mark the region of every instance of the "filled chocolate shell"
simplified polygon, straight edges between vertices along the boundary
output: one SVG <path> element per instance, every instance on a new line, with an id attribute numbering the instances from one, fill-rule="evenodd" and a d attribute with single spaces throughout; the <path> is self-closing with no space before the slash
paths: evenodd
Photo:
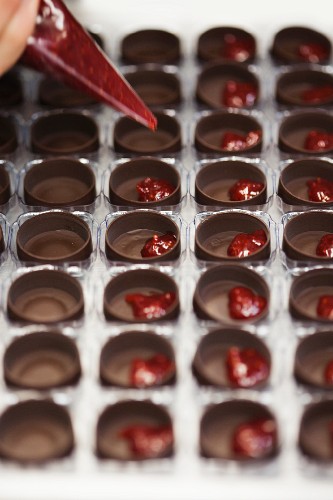
<path id="1" fill-rule="evenodd" d="M 294 376 L 298 382 L 312 388 L 328 390 L 333 390 L 333 334 L 331 330 L 326 332 L 318 332 L 306 337 L 300 341 L 295 354 L 294 369 Z"/>
<path id="2" fill-rule="evenodd" d="M 333 77 L 330 73 L 312 69 L 294 69 L 283 74 L 278 78 L 276 86 L 276 100 L 280 105 L 300 107 L 329 106 L 333 105 Z"/>
<path id="3" fill-rule="evenodd" d="M 252 34 L 240 28 L 230 26 L 220 26 L 209 29 L 200 35 L 197 45 L 197 56 L 199 60 L 203 62 L 220 60 L 221 59 L 232 60 L 243 63 L 249 63 L 254 62 L 256 55 L 256 41 Z"/>
<path id="4" fill-rule="evenodd" d="M 145 29 L 131 33 L 123 38 L 120 49 L 121 57 L 123 62 L 131 64 L 155 63 L 164 64 L 178 64 L 181 57 L 180 39 L 175 35 L 165 30 L 151 29 Z"/>

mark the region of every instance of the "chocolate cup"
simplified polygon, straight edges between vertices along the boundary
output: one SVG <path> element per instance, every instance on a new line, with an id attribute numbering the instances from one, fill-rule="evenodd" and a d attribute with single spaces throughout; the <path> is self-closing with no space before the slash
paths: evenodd
<path id="1" fill-rule="evenodd" d="M 138 461 L 147 460 L 148 458 L 134 454 L 125 439 L 118 435 L 121 430 L 129 426 L 143 425 L 154 426 L 172 426 L 172 421 L 170 416 L 166 410 L 161 406 L 154 404 L 149 401 L 140 401 L 129 400 L 122 401 L 106 407 L 99 417 L 96 432 L 96 453 L 99 458 L 108 459 L 114 459 L 122 461 Z M 149 459 L 156 459 L 171 457 L 173 454 L 173 442 L 161 452 L 157 452 L 154 456 L 149 457 Z"/>
<path id="2" fill-rule="evenodd" d="M 23 102 L 23 90 L 21 81 L 17 74 L 10 72 L 3 75 L 0 79 L 0 104 L 1 108 L 5 107 L 5 108 L 14 106 L 19 105 Z"/>
<path id="3" fill-rule="evenodd" d="M 236 81 L 238 83 L 246 83 L 254 85 L 258 93 L 254 106 L 255 106 L 258 100 L 259 92 L 259 81 L 255 74 L 239 63 L 215 63 L 206 65 L 198 77 L 196 89 L 196 98 L 198 102 L 213 109 L 219 109 L 228 107 L 222 102 L 222 96 L 223 90 L 227 82 L 230 80 Z M 246 108 L 249 106 L 242 106 L 242 108 Z"/>
<path id="4" fill-rule="evenodd" d="M 97 104 L 96 100 L 88 94 L 79 91 L 49 77 L 43 79 L 40 83 L 38 91 L 38 100 L 40 104 L 53 108 L 71 108 L 91 106 Z"/>
<path id="5" fill-rule="evenodd" d="M 140 262 L 144 262 L 148 263 L 175 260 L 179 258 L 181 250 L 180 235 L 179 229 L 176 223 L 168 217 L 157 212 L 137 212 L 133 211 L 120 216 L 113 220 L 108 227 L 105 236 L 105 249 L 106 257 L 111 261 Z M 176 235 L 176 242 L 174 246 L 163 254 L 155 257 L 142 257 L 140 253 L 146 242 L 155 235 L 163 235 L 170 232 Z"/>
<path id="6" fill-rule="evenodd" d="M 8 154 L 13 153 L 16 149 L 18 145 L 18 140 L 16 128 L 11 118 L 6 116 L 0 116 L 0 154 Z"/>
<path id="7" fill-rule="evenodd" d="M 226 359 L 229 348 L 236 347 L 242 349 L 256 349 L 266 361 L 270 372 L 271 366 L 271 356 L 269 350 L 262 340 L 250 333 L 246 331 L 234 329 L 217 329 L 210 332 L 202 338 L 199 344 L 193 361 L 192 368 L 194 374 L 199 384 L 217 387 L 228 388 L 239 388 L 229 379 L 226 364 Z M 261 388 L 268 384 L 269 379 L 267 379 L 258 383 L 250 387 Z"/>
<path id="8" fill-rule="evenodd" d="M 250 57 L 240 62 L 249 63 L 254 62 L 256 55 L 256 40 L 250 33 L 242 29 L 235 27 L 216 27 L 206 31 L 200 35 L 197 45 L 197 56 L 200 61 L 215 61 L 223 58 L 224 38 L 229 35 L 235 36 L 237 38 L 250 42 L 254 48 Z"/>
<path id="9" fill-rule="evenodd" d="M 223 212 L 208 217 L 201 221 L 196 229 L 195 238 L 195 254 L 197 258 L 201 260 L 221 262 L 221 261 L 236 262 L 261 261 L 269 259 L 271 251 L 269 228 L 257 217 L 251 215 L 238 212 L 223 213 Z M 266 233 L 267 240 L 265 244 L 255 252 L 247 257 L 232 257 L 228 255 L 228 248 L 235 236 L 241 233 L 252 233 L 258 230 L 262 230 Z"/>
<path id="10" fill-rule="evenodd" d="M 157 159 L 146 157 L 148 158 L 136 158 L 127 162 L 117 166 L 111 173 L 109 180 L 109 197 L 110 203 L 120 206 L 132 206 L 144 208 L 163 206 L 171 206 L 180 203 L 181 199 L 181 180 L 180 175 L 176 169 L 168 163 Z M 138 201 L 138 193 L 136 187 L 138 183 L 147 177 L 161 179 L 168 182 L 175 187 L 174 191 L 168 196 L 159 201 L 146 202 Z"/>
<path id="11" fill-rule="evenodd" d="M 332 320 L 317 315 L 316 309 L 319 297 L 323 295 L 333 295 L 333 269 L 324 268 L 308 271 L 295 278 L 290 288 L 289 303 L 289 310 L 291 315 L 297 320 L 312 321 L 316 321 L 322 323 L 331 323 Z"/>
<path id="12" fill-rule="evenodd" d="M 90 229 L 86 222 L 79 217 L 68 212 L 45 212 L 27 219 L 19 228 L 16 236 L 17 256 L 21 261 L 54 264 L 69 262 L 77 262 L 85 260 L 89 258 L 92 252 L 92 241 Z"/>
<path id="13" fill-rule="evenodd" d="M 180 152 L 182 146 L 181 141 L 181 130 L 180 125 L 176 118 L 162 113 L 155 113 L 158 123 L 158 127 L 156 131 L 152 131 L 138 123 L 127 117 L 120 118 L 115 124 L 113 136 L 114 148 L 117 153 L 126 153 L 140 155 L 175 153 Z"/>
<path id="14" fill-rule="evenodd" d="M 325 105 L 329 106 L 333 104 L 333 96 L 316 102 L 307 102 L 302 99 L 303 92 L 322 86 L 329 86 L 333 87 L 333 78 L 332 74 L 318 70 L 308 69 L 295 69 L 281 75 L 278 80 L 276 86 L 276 101 L 280 104 L 288 106 L 294 106 L 307 108 L 312 107 L 316 107 Z"/>
<path id="15" fill-rule="evenodd" d="M 120 51 L 123 62 L 131 64 L 155 63 L 164 64 L 177 64 L 180 62 L 181 54 L 180 42 L 178 37 L 172 33 L 164 30 L 152 29 L 147 29 L 134 32 L 124 37 L 121 43 Z"/>
<path id="16" fill-rule="evenodd" d="M 275 35 L 271 50 L 271 54 L 275 62 L 279 64 L 291 64 L 308 62 L 299 55 L 298 50 L 300 45 L 306 43 L 313 43 L 322 45 L 328 51 L 328 57 L 317 62 L 321 64 L 324 64 L 329 62 L 331 55 L 331 44 L 328 38 L 318 31 L 304 27 L 298 26 L 291 26 L 281 30 Z"/>
<path id="17" fill-rule="evenodd" d="M 126 79 L 145 103 L 148 107 L 174 107 L 179 105 L 182 99 L 180 82 L 178 78 L 175 74 L 169 73 L 162 70 L 150 70 L 143 69 L 125 74 Z"/>
<path id="18" fill-rule="evenodd" d="M 333 202 L 315 202 L 308 199 L 307 188 L 307 181 L 313 179 L 320 177 L 332 182 L 333 182 L 333 164 L 328 161 L 312 158 L 310 159 L 298 160 L 288 165 L 281 171 L 278 188 L 278 194 L 284 203 L 291 205 L 304 205 L 309 206 L 312 208 L 327 208 L 333 206 Z"/>
<path id="19" fill-rule="evenodd" d="M 226 156 L 245 155 L 251 153 L 260 153 L 262 149 L 262 138 L 254 145 L 239 151 L 228 151 L 221 148 L 221 140 L 224 133 L 231 132 L 238 134 L 245 135 L 252 131 L 262 131 L 262 127 L 259 122 L 252 117 L 239 113 L 217 111 L 201 118 L 198 122 L 195 129 L 195 147 L 199 152 L 206 153 L 217 153 Z"/>
<path id="20" fill-rule="evenodd" d="M 305 410 L 301 419 L 300 426 L 298 443 L 301 450 L 304 454 L 313 459 L 323 462 L 331 462 L 333 459 L 332 434 L 331 428 L 333 420 L 333 401 L 327 400 L 309 405 Z"/>
<path id="21" fill-rule="evenodd" d="M 24 201 L 27 205 L 53 207 L 74 206 L 91 205 L 95 200 L 96 196 L 95 175 L 91 168 L 87 165 L 77 160 L 68 158 L 60 158 L 58 159 L 47 159 L 33 165 L 26 173 L 24 179 Z"/>
<path id="22" fill-rule="evenodd" d="M 82 113 L 81 112 L 56 112 L 55 113 L 38 117 L 31 125 L 31 135 L 30 144 L 32 152 L 42 154 L 57 155 L 76 154 L 97 152 L 99 145 L 99 134 L 98 127 L 94 119 L 89 116 Z"/>
<path id="23" fill-rule="evenodd" d="M 10 179 L 8 172 L 5 167 L 5 166 L 0 164 L 0 205 L 2 205 L 6 204 L 9 200 L 11 196 L 11 192 Z"/>
<path id="24" fill-rule="evenodd" d="M 132 384 L 130 376 L 131 370 L 131 364 L 134 359 L 148 359 L 157 354 L 163 354 L 175 364 L 175 355 L 174 350 L 170 342 L 164 338 L 152 332 L 130 331 L 121 334 L 116 337 L 109 339 L 102 349 L 100 360 L 100 380 L 103 385 L 127 388 L 137 388 L 137 386 Z M 162 380 L 155 384 L 148 387 L 150 388 L 159 387 L 174 384 L 176 380 L 176 369 L 174 368 L 164 376 Z"/>
<path id="25" fill-rule="evenodd" d="M 174 280 L 161 272 L 150 269 L 137 269 L 125 272 L 115 277 L 109 282 L 105 288 L 103 301 L 105 318 L 109 321 L 124 321 L 128 323 L 148 323 L 156 321 L 167 321 L 176 319 L 178 317 L 180 310 L 178 288 Z M 174 302 L 167 310 L 165 315 L 158 318 L 147 318 L 141 319 L 134 316 L 130 305 L 126 303 L 125 298 L 126 294 L 137 293 L 151 294 L 160 293 L 166 293 L 168 292 L 174 292 L 176 296 Z"/>
<path id="26" fill-rule="evenodd" d="M 199 204 L 207 206 L 218 206 L 232 208 L 243 208 L 249 206 L 266 204 L 267 198 L 267 182 L 265 174 L 258 167 L 243 161 L 230 160 L 226 161 L 219 161 L 207 164 L 196 173 L 195 186 L 195 201 Z M 229 189 L 237 182 L 242 179 L 249 179 L 253 181 L 262 183 L 264 187 L 260 193 L 249 200 L 239 201 L 231 201 L 229 198 Z"/>
<path id="27" fill-rule="evenodd" d="M 80 319 L 83 315 L 84 311 L 84 305 L 83 292 L 79 281 L 65 272 L 53 270 L 39 270 L 26 273 L 17 278 L 11 285 L 8 292 L 7 301 L 7 313 L 10 320 L 31 323 L 51 324 L 51 323 L 72 321 Z"/>
<path id="28" fill-rule="evenodd" d="M 0 456 L 4 459 L 26 464 L 41 464 L 49 461 L 66 457 L 72 453 L 74 446 L 74 439 L 73 430 L 70 417 L 68 412 L 64 407 L 47 400 L 28 400 L 15 404 L 4 411 L 0 418 Z"/>
<path id="29" fill-rule="evenodd" d="M 333 233 L 333 213 L 320 211 L 309 212 L 301 213 L 290 219 L 285 226 L 283 236 L 283 243 L 282 247 L 287 257 L 293 260 L 304 261 L 312 261 L 324 263 L 333 261 L 331 257 L 320 256 L 316 255 L 316 248 L 324 234 Z"/>
<path id="30" fill-rule="evenodd" d="M 200 447 L 201 455 L 207 458 L 214 458 L 238 461 L 258 461 L 273 458 L 278 452 L 278 444 L 276 443 L 269 453 L 259 458 L 248 457 L 235 453 L 232 448 L 232 441 L 233 435 L 239 426 L 257 419 L 269 419 L 276 422 L 274 415 L 267 407 L 259 403 L 248 400 L 243 400 L 226 401 L 212 406 L 206 410 L 202 417 L 200 424 Z"/>
<path id="31" fill-rule="evenodd" d="M 239 265 L 220 265 L 218 266 L 213 266 L 202 274 L 197 283 L 193 298 L 193 305 L 194 311 L 199 319 L 207 320 L 211 320 L 228 324 L 240 325 L 243 324 L 256 323 L 268 315 L 270 295 L 268 284 L 258 274 L 251 270 Z M 238 286 L 250 288 L 254 293 L 264 297 L 267 301 L 267 305 L 263 311 L 257 317 L 241 320 L 236 320 L 230 317 L 228 309 L 228 294 L 231 289 Z"/>
<path id="32" fill-rule="evenodd" d="M 309 132 L 315 130 L 319 130 L 325 133 L 333 134 L 333 117 L 325 112 L 315 111 L 310 112 L 302 112 L 291 115 L 284 119 L 280 126 L 278 141 L 279 149 L 284 152 L 295 154 L 305 154 L 313 156 L 323 156 L 333 152 L 333 147 L 318 151 L 307 150 L 304 146 L 305 140 Z"/>
<path id="33" fill-rule="evenodd" d="M 325 369 L 327 364 L 333 360 L 333 335 L 331 331 L 327 332 L 317 332 L 301 340 L 296 351 L 294 365 L 294 376 L 298 382 L 307 386 L 332 391 L 333 389 L 333 385 L 326 382 L 325 379 Z"/>
<path id="34" fill-rule="evenodd" d="M 12 387 L 23 389 L 29 389 L 44 390 L 75 385 L 79 380 L 81 372 L 79 353 L 75 343 L 69 338 L 58 332 L 49 332 L 35 332 L 15 339 L 7 348 L 4 355 L 4 377 L 6 384 Z"/>

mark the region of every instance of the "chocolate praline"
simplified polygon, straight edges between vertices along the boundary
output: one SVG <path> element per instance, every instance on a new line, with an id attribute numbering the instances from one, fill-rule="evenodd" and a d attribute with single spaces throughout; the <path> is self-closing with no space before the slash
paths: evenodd
<path id="1" fill-rule="evenodd" d="M 175 107 L 180 104 L 182 99 L 180 81 L 176 74 L 157 69 L 138 69 L 130 73 L 126 73 L 125 77 L 130 84 L 148 107 L 157 107 L 162 108 Z"/>
<path id="2" fill-rule="evenodd" d="M 330 73 L 312 69 L 294 69 L 282 74 L 278 79 L 276 86 L 276 101 L 280 104 L 287 106 L 307 107 L 330 106 L 333 104 L 333 77 Z M 308 100 L 303 96 L 307 93 L 319 88 L 328 88 L 329 86 L 332 90 L 331 95 L 325 96 L 312 100 Z"/>
<path id="3" fill-rule="evenodd" d="M 294 369 L 294 376 L 299 383 L 304 384 L 309 387 L 333 391 L 333 383 L 329 383 L 325 377 L 325 373 L 328 363 L 333 362 L 333 335 L 332 331 L 321 332 L 321 331 L 313 334 L 301 340 L 298 346 L 295 354 Z"/>
<path id="4" fill-rule="evenodd" d="M 177 36 L 165 30 L 151 29 L 145 29 L 131 33 L 124 37 L 121 43 L 120 51 L 122 60 L 126 63 L 133 64 L 153 63 L 166 64 L 177 64 L 180 62 L 181 54 L 180 42 Z"/>
<path id="5" fill-rule="evenodd" d="M 45 77 L 40 83 L 38 91 L 38 99 L 40 104 L 53 108 L 71 108 L 92 106 L 97 104 L 96 100 L 89 95 L 72 88 L 60 82 L 49 77 Z"/>
<path id="6" fill-rule="evenodd" d="M 310 458 L 324 462 L 331 462 L 333 459 L 332 432 L 333 414 L 333 401 L 328 400 L 310 404 L 305 410 L 301 418 L 298 443 L 301 451 Z"/>
<path id="7" fill-rule="evenodd" d="M 244 42 L 248 45 L 249 49 L 248 53 L 240 52 L 237 58 L 237 62 L 249 63 L 254 62 L 256 55 L 256 41 L 252 34 L 240 28 L 228 26 L 222 26 L 209 29 L 200 35 L 197 45 L 197 56 L 200 61 L 216 61 L 224 58 L 223 56 L 225 49 L 226 42 L 228 39 L 233 40 L 238 40 Z"/>

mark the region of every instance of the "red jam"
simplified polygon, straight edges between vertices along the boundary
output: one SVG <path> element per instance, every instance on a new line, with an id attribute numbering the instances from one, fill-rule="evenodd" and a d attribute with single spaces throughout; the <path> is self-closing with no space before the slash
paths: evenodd
<path id="1" fill-rule="evenodd" d="M 325 203 L 333 201 L 333 182 L 327 180 L 319 177 L 312 180 L 307 181 L 308 191 L 308 197 L 310 201 L 317 202 Z"/>
<path id="2" fill-rule="evenodd" d="M 235 430 L 233 438 L 233 451 L 238 455 L 251 458 L 259 458 L 264 457 L 272 453 L 276 445 L 277 437 L 277 430 L 274 420 L 266 418 L 263 418 L 255 420 L 239 425 Z"/>
<path id="3" fill-rule="evenodd" d="M 177 239 L 176 235 L 170 232 L 160 236 L 159 235 L 155 235 L 151 238 L 147 240 L 144 246 L 141 251 L 141 256 L 145 258 L 160 256 L 164 254 L 175 246 Z"/>
<path id="4" fill-rule="evenodd" d="M 241 179 L 235 183 L 229 190 L 229 197 L 231 201 L 244 201 L 249 200 L 254 197 L 258 195 L 264 188 L 264 183 L 257 182 L 247 179 Z"/>
<path id="5" fill-rule="evenodd" d="M 163 455 L 168 448 L 173 444 L 173 432 L 171 426 L 161 426 L 157 427 L 146 425 L 133 425 L 124 428 L 119 433 L 119 437 L 126 439 L 133 454 L 138 457 L 145 458 L 150 458 Z"/>
<path id="6" fill-rule="evenodd" d="M 318 316 L 332 320 L 333 318 L 333 295 L 325 295 L 320 297 L 317 306 L 317 314 Z"/>
<path id="7" fill-rule="evenodd" d="M 333 234 L 326 234 L 324 235 L 323 235 L 318 244 L 316 250 L 316 255 L 319 256 L 332 258 L 333 256 Z"/>
<path id="8" fill-rule="evenodd" d="M 99 49 L 92 39 L 75 19 L 61 0 L 41 0 L 36 25 L 33 35 L 29 38 L 22 62 L 35 69 L 44 72 L 68 85 L 86 93 L 124 113 L 152 129 L 156 129 L 157 123 L 156 119 L 143 102 L 107 58 L 103 51 Z"/>
<path id="9" fill-rule="evenodd" d="M 251 107 L 254 105 L 257 98 L 257 90 L 256 86 L 250 83 L 242 82 L 237 82 L 233 80 L 228 80 L 225 85 L 222 94 L 222 103 L 226 106 L 238 108 L 245 107 Z"/>
<path id="10" fill-rule="evenodd" d="M 328 58 L 329 57 L 329 53 L 325 46 L 317 43 L 304 43 L 299 46 L 298 51 L 299 56 L 304 60 L 308 62 L 314 63 L 318 63 Z"/>
<path id="11" fill-rule="evenodd" d="M 175 190 L 175 188 L 172 184 L 165 180 L 147 177 L 138 183 L 136 187 L 138 194 L 138 200 L 142 202 L 154 202 L 162 200 L 167 197 L 171 195 Z"/>
<path id="12" fill-rule="evenodd" d="M 246 287 L 235 287 L 229 291 L 229 313 L 232 319 L 244 320 L 254 318 L 261 314 L 267 306 L 267 301 L 264 297 L 254 294 L 252 290 Z"/>
<path id="13" fill-rule="evenodd" d="M 266 380 L 269 375 L 269 368 L 266 359 L 256 350 L 252 348 L 240 349 L 237 347 L 231 347 L 227 353 L 226 362 L 229 380 L 236 386 L 245 388 L 252 387 Z"/>
<path id="14" fill-rule="evenodd" d="M 325 374 L 324 372 L 325 382 L 328 384 L 332 384 L 333 386 L 333 360 L 332 360 L 328 362 L 325 368 Z"/>
<path id="15" fill-rule="evenodd" d="M 227 250 L 228 256 L 242 258 L 247 257 L 252 254 L 258 251 L 267 242 L 267 238 L 266 234 L 264 230 L 258 230 L 251 233 L 242 233 L 238 234 L 234 237 Z"/>
<path id="16" fill-rule="evenodd" d="M 306 136 L 304 144 L 304 148 L 310 151 L 324 151 L 333 148 L 333 134 L 328 133 L 315 130 L 311 130 Z"/>
<path id="17" fill-rule="evenodd" d="M 174 372 L 175 368 L 173 361 L 164 355 L 162 354 L 157 354 L 148 359 L 144 359 L 136 358 L 132 360 L 130 376 L 131 384 L 136 387 L 147 387 L 160 384 L 170 375 Z"/>
<path id="18" fill-rule="evenodd" d="M 126 302 L 132 306 L 133 313 L 136 318 L 145 319 L 157 319 L 164 316 L 175 300 L 176 296 L 174 292 L 165 292 L 167 293 L 147 295 L 139 293 L 125 295 Z"/>
<path id="19" fill-rule="evenodd" d="M 243 62 L 249 59 L 249 58 L 253 58 L 255 49 L 253 41 L 242 38 L 239 38 L 234 35 L 230 33 L 224 36 L 224 43 L 221 55 L 223 58 L 239 62 Z"/>
<path id="20" fill-rule="evenodd" d="M 323 103 L 333 98 L 333 86 L 329 85 L 325 85 L 323 86 L 319 86 L 311 88 L 307 90 L 303 91 L 301 97 L 304 102 L 315 104 L 318 103 L 318 104 Z"/>
<path id="21" fill-rule="evenodd" d="M 251 131 L 245 136 L 231 132 L 225 132 L 222 137 L 221 142 L 221 149 L 228 151 L 239 151 L 250 148 L 256 145 L 261 139 L 262 134 L 260 130 L 255 131 Z"/>

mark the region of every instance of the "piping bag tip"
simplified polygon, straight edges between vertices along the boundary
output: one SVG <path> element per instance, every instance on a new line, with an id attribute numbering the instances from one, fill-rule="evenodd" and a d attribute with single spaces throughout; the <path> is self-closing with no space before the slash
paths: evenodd
<path id="1" fill-rule="evenodd" d="M 45 73 L 80 91 L 86 92 L 96 99 L 108 105 L 134 119 L 154 131 L 157 127 L 157 119 L 94 41 L 73 16 L 61 0 L 41 0 L 34 32 L 30 38 L 22 58 L 23 64 Z"/>

